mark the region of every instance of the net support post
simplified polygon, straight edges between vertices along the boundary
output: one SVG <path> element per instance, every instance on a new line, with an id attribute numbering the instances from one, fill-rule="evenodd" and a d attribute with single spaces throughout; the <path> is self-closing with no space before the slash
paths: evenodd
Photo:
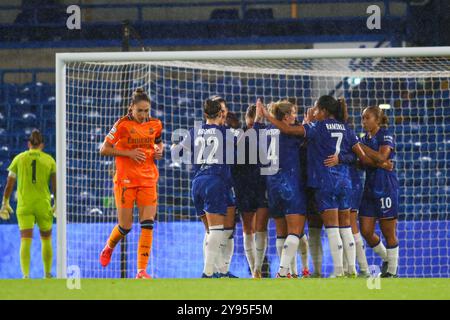
<path id="1" fill-rule="evenodd" d="M 57 179 L 57 196 L 56 200 L 57 214 L 57 243 L 56 247 L 57 255 L 57 261 L 56 266 L 58 279 L 62 279 L 67 277 L 67 242 L 66 237 L 67 233 L 66 228 L 67 224 L 66 221 L 66 180 L 66 130 L 65 126 L 66 122 L 66 88 L 65 84 L 66 78 L 66 69 L 65 62 L 59 54 L 56 54 L 56 147 Z"/>

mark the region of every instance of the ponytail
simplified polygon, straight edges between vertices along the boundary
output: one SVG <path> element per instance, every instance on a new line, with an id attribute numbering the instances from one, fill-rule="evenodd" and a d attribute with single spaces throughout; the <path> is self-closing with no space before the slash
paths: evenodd
<path id="1" fill-rule="evenodd" d="M 33 148 L 37 147 L 43 143 L 44 143 L 44 139 L 42 135 L 38 129 L 33 129 L 33 130 L 29 138 L 29 141 Z"/>
<path id="2" fill-rule="evenodd" d="M 344 98 L 342 98 L 342 97 L 338 99 L 338 102 L 340 106 L 340 110 L 342 118 L 344 123 L 347 123 L 349 118 L 348 113 L 348 108 Z"/>
<path id="3" fill-rule="evenodd" d="M 383 127 L 387 128 L 389 125 L 389 121 L 388 117 L 381 108 L 380 111 L 381 111 L 380 126 Z"/>

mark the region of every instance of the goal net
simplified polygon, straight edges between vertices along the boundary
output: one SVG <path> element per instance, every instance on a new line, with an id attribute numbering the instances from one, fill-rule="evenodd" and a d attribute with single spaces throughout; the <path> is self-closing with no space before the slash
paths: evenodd
<path id="1" fill-rule="evenodd" d="M 137 245 L 140 229 L 136 213 L 133 228 L 122 245 L 118 245 L 107 269 L 100 266 L 99 255 L 112 228 L 117 221 L 114 201 L 112 176 L 114 159 L 100 156 L 99 147 L 115 122 L 126 113 L 132 91 L 141 86 L 151 95 L 151 116 L 161 119 L 164 127 L 163 140 L 166 146 L 164 159 L 156 162 L 160 173 L 158 185 L 158 205 L 153 247 L 149 261 L 149 273 L 159 278 L 200 277 L 203 264 L 202 243 L 205 229 L 195 214 L 190 195 L 190 166 L 172 161 L 169 149 L 174 130 L 192 128 L 195 120 L 202 120 L 202 102 L 211 95 L 220 95 L 227 101 L 230 111 L 237 113 L 243 123 L 246 108 L 260 97 L 266 102 L 295 97 L 300 116 L 321 95 L 330 94 L 336 97 L 345 97 L 356 132 L 362 134 L 361 113 L 365 106 L 384 105 L 397 143 L 395 164 L 400 184 L 400 197 L 398 235 L 400 246 L 399 277 L 449 277 L 450 145 L 450 48 L 306 50 L 202 52 L 57 54 L 57 123 L 58 203 L 59 213 L 58 222 L 58 277 L 66 277 L 67 266 L 78 266 L 82 277 L 102 278 L 133 277 L 136 271 Z M 241 223 L 237 223 L 235 234 L 235 251 L 230 271 L 241 277 L 251 276 L 244 255 Z M 274 223 L 269 223 L 269 239 L 264 271 L 273 277 L 279 262 L 276 252 Z M 324 256 L 323 271 L 327 276 L 333 269 L 324 231 L 322 237 Z M 369 266 L 382 264 L 371 250 L 367 248 Z"/>

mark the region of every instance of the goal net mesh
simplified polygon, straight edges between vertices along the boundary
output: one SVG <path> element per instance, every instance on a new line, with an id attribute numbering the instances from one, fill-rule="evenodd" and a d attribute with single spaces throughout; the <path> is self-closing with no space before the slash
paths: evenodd
<path id="1" fill-rule="evenodd" d="M 195 120 L 202 120 L 202 102 L 211 95 L 220 95 L 227 101 L 230 111 L 237 113 L 243 123 L 246 108 L 260 97 L 266 102 L 275 101 L 281 98 L 295 98 L 301 115 L 321 95 L 330 94 L 336 97 L 345 97 L 356 132 L 362 134 L 361 113 L 365 106 L 384 104 L 397 143 L 395 165 L 400 185 L 398 237 L 400 245 L 399 277 L 449 277 L 450 236 L 449 231 L 450 187 L 449 169 L 450 165 L 450 57 L 422 58 L 300 59 L 263 59 L 180 61 L 104 62 L 67 62 L 65 82 L 66 102 L 66 162 L 67 266 L 75 265 L 80 268 L 82 277 L 101 278 L 133 277 L 136 271 L 137 245 L 140 229 L 136 211 L 134 217 L 134 226 L 122 245 L 117 246 L 109 266 L 103 269 L 99 262 L 99 255 L 117 219 L 113 191 L 114 158 L 100 156 L 99 148 L 114 123 L 126 113 L 132 92 L 138 87 L 143 87 L 151 97 L 151 116 L 160 119 L 164 125 L 163 140 L 166 146 L 164 159 L 157 161 L 160 174 L 158 185 L 158 205 L 153 244 L 148 270 L 153 276 L 163 278 L 200 277 L 203 265 L 202 243 L 205 230 L 195 213 L 190 195 L 190 167 L 171 161 L 170 148 L 173 130 L 192 128 Z M 241 277 L 250 277 L 248 265 L 244 255 L 241 223 L 237 222 L 235 234 L 235 252 L 231 265 L 231 272 Z M 269 239 L 264 271 L 272 277 L 276 273 L 279 261 L 276 253 L 274 223 L 269 223 Z M 324 231 L 321 237 L 324 249 L 323 271 L 326 275 L 333 271 Z M 378 258 L 367 247 L 368 265 L 380 265 Z"/>

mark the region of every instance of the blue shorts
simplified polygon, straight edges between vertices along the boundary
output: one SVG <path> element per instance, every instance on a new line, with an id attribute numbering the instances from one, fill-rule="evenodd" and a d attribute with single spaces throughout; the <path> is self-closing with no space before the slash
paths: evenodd
<path id="1" fill-rule="evenodd" d="M 259 208 L 267 208 L 268 206 L 266 184 L 266 177 L 258 175 L 256 176 L 240 179 L 235 179 L 235 188 L 237 208 L 239 209 L 240 213 L 249 212 L 255 212 Z"/>
<path id="2" fill-rule="evenodd" d="M 267 176 L 267 180 L 268 206 L 270 215 L 275 218 L 291 214 L 299 214 L 306 215 L 306 199 L 304 187 L 300 185 L 298 174 L 288 174 L 280 172 L 276 174 Z"/>
<path id="3" fill-rule="evenodd" d="M 360 206 L 363 192 L 363 185 L 361 184 L 352 184 L 352 187 L 350 199 L 350 207 L 352 211 L 359 211 Z"/>
<path id="4" fill-rule="evenodd" d="M 205 175 L 194 178 L 192 181 L 192 198 L 198 215 L 202 215 L 206 213 L 210 213 L 226 215 L 231 190 L 223 180 L 219 176 L 209 175 Z"/>
<path id="5" fill-rule="evenodd" d="M 390 219 L 398 217 L 398 190 L 391 190 L 386 196 L 382 197 L 374 197 L 372 192 L 365 189 L 363 194 L 359 212 L 359 216 L 370 217 L 380 219 Z"/>
<path id="6" fill-rule="evenodd" d="M 317 208 L 317 210 L 321 213 L 326 210 L 332 209 L 345 210 L 350 209 L 351 206 L 350 201 L 351 189 L 345 188 L 335 190 L 321 189 L 317 189 L 315 193 L 315 197 Z"/>

